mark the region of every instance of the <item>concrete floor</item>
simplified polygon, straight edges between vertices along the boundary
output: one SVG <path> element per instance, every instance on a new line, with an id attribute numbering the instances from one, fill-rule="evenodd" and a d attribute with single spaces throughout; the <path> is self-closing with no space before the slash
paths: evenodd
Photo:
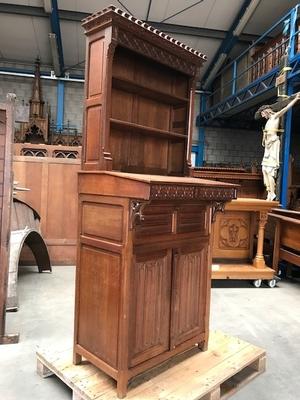
<path id="1" fill-rule="evenodd" d="M 300 400 L 300 381 L 299 377 L 300 353 L 300 283 L 295 281 L 281 281 L 276 289 L 263 288 L 256 289 L 247 282 L 215 282 L 212 292 L 211 321 L 211 329 L 218 329 L 267 349 L 267 372 L 256 379 L 231 398 L 237 400 Z M 56 267 L 52 274 L 47 273 L 39 274 L 34 267 L 22 267 L 19 278 L 19 290 L 20 310 L 16 313 L 9 313 L 7 317 L 7 333 L 20 332 L 20 344 L 0 346 L 0 400 L 70 400 L 72 396 L 70 390 L 56 377 L 42 379 L 35 373 L 36 363 L 35 353 L 37 346 L 44 348 L 58 345 L 62 348 L 72 347 L 74 294 L 74 267 Z"/>

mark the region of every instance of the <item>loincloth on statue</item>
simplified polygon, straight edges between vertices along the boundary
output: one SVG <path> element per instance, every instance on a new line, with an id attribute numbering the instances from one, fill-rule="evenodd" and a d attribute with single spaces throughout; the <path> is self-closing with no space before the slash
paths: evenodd
<path id="1" fill-rule="evenodd" d="M 263 174 L 264 172 L 269 175 L 273 177 L 274 178 L 278 177 L 277 176 L 278 167 L 271 166 L 267 165 L 263 165 L 262 163 L 262 170 Z"/>

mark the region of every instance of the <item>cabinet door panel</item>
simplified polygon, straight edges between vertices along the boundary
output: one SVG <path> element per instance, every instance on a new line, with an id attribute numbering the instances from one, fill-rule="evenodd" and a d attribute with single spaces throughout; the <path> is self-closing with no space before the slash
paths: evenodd
<path id="1" fill-rule="evenodd" d="M 136 365 L 169 349 L 170 311 L 171 265 L 171 250 L 165 250 L 153 253 L 139 254 L 134 257 L 132 285 L 132 292 L 131 320 L 130 324 L 131 328 L 130 335 L 130 366 Z"/>
<path id="2" fill-rule="evenodd" d="M 208 259 L 208 245 L 200 247 L 198 245 L 182 248 L 174 251 L 173 264 L 172 294 L 171 317 L 171 348 L 175 348 L 179 344 L 199 335 L 204 332 L 205 326 L 205 310 L 207 291 L 208 267 L 207 263 Z"/>

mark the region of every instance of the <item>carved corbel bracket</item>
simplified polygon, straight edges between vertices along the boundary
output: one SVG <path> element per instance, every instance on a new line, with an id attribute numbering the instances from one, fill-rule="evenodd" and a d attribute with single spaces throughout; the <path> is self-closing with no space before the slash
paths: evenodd
<path id="1" fill-rule="evenodd" d="M 149 202 L 145 202 L 134 200 L 131 201 L 130 210 L 130 229 L 133 229 L 135 226 L 140 224 L 144 219 L 143 211 L 145 207 Z"/>
<path id="2" fill-rule="evenodd" d="M 260 211 L 259 214 L 259 220 L 261 223 L 261 224 L 265 225 L 267 223 L 268 219 L 268 211 Z"/>
<path id="3" fill-rule="evenodd" d="M 212 207 L 212 216 L 211 218 L 212 222 L 215 222 L 216 218 L 216 213 L 219 212 L 224 212 L 225 208 L 225 202 L 213 202 Z"/>

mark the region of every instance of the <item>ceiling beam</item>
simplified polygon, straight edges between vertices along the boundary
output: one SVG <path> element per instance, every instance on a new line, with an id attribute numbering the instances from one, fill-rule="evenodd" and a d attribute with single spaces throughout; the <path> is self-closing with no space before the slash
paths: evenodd
<path id="1" fill-rule="evenodd" d="M 55 71 L 56 76 L 62 76 L 64 72 L 65 67 L 64 66 L 64 60 L 62 40 L 61 36 L 60 21 L 57 0 L 51 0 L 52 9 L 50 15 L 50 21 L 52 33 L 49 34 L 49 40 L 54 42 L 51 46 L 51 49 Z"/>
<path id="2" fill-rule="evenodd" d="M 188 6 L 183 9 L 182 9 L 171 15 L 163 19 L 161 22 L 164 22 L 174 17 L 179 15 L 180 14 L 181 14 L 190 9 L 203 2 L 205 0 L 199 0 L 197 1 L 191 5 Z"/>
<path id="3" fill-rule="evenodd" d="M 146 17 L 145 21 L 148 21 L 151 7 L 152 3 L 152 0 L 149 0 L 147 11 Z"/>
<path id="4" fill-rule="evenodd" d="M 207 89 L 224 63 L 229 53 L 233 47 L 237 42 L 245 26 L 255 10 L 260 1 L 261 0 L 244 0 L 244 1 L 233 22 L 225 37 L 215 55 L 210 62 L 202 80 L 204 89 Z"/>
<path id="5" fill-rule="evenodd" d="M 164 32 L 176 34 L 180 34 L 185 35 L 201 37 L 212 39 L 220 40 L 224 40 L 226 37 L 227 31 L 207 28 L 196 27 L 181 25 L 164 23 L 153 21 L 147 21 L 148 24 Z M 242 34 L 239 39 L 241 42 L 245 42 L 250 43 L 259 37 L 257 35 L 247 34 Z"/>

